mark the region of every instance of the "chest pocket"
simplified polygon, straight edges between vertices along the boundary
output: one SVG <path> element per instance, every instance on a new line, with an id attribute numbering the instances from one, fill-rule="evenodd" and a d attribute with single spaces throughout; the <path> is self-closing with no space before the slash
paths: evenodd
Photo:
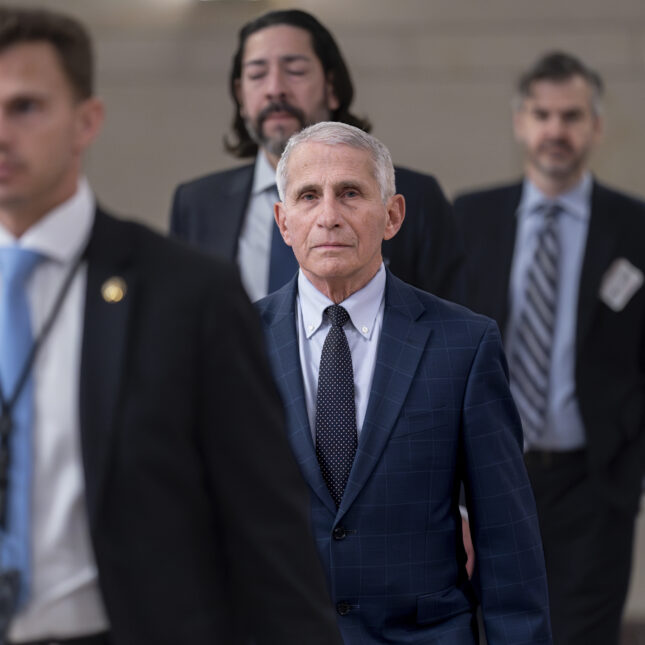
<path id="1" fill-rule="evenodd" d="M 449 430 L 450 412 L 444 408 L 435 410 L 426 410 L 406 413 L 400 417 L 395 427 L 391 436 L 391 440 L 403 439 L 404 438 L 412 441 L 417 440 L 423 441 L 429 439 L 430 435 L 436 432 L 440 435 L 445 433 Z"/>

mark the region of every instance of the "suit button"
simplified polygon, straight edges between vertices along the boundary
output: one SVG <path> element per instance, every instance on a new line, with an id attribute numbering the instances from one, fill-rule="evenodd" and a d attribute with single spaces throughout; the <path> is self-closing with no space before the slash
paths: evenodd
<path id="1" fill-rule="evenodd" d="M 347 615 L 350 611 L 351 610 L 351 606 L 347 603 L 343 602 L 339 602 L 338 604 L 337 602 L 337 611 L 339 615 L 343 616 Z"/>
<path id="2" fill-rule="evenodd" d="M 345 528 L 341 526 L 338 526 L 334 528 L 333 533 L 333 538 L 336 540 L 344 540 L 347 535 Z"/>

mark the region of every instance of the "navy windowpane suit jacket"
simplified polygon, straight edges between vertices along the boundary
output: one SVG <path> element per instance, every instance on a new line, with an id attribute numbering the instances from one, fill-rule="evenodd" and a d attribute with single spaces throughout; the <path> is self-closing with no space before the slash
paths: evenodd
<path id="1" fill-rule="evenodd" d="M 273 371 L 286 408 L 288 436 L 311 493 L 313 529 L 346 645 L 368 645 L 380 643 L 462 645 L 475 644 L 473 613 L 479 595 L 489 645 L 551 644 L 544 563 L 534 501 L 523 463 L 521 425 L 508 389 L 506 367 L 497 326 L 491 320 L 405 284 L 388 271 L 383 322 L 372 389 L 354 463 L 341 505 L 337 510 L 319 471 L 307 415 L 296 331 L 296 279 L 258 303 L 264 327 Z M 465 572 L 458 499 L 461 481 L 465 487 L 477 560 L 475 579 L 472 587 Z"/>

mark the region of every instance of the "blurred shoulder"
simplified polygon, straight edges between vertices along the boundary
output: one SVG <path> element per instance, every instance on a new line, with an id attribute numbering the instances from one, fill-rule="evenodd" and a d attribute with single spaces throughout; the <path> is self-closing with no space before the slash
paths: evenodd
<path id="1" fill-rule="evenodd" d="M 189 285 L 208 282 L 218 282 L 223 289 L 227 283 L 239 281 L 237 267 L 232 263 L 215 258 L 178 239 L 165 236 L 136 221 L 115 216 L 99 208 L 96 214 L 96 218 L 90 246 L 90 258 L 109 259 L 119 256 L 130 265 L 137 267 L 141 275 L 154 276 L 160 282 L 170 286 L 176 284 Z"/>
<path id="2" fill-rule="evenodd" d="M 254 164 L 248 164 L 246 165 L 232 168 L 216 172 L 203 175 L 179 184 L 176 190 L 185 194 L 200 194 L 204 192 L 210 193 L 219 190 L 226 190 L 237 183 L 246 181 L 251 182 L 253 176 Z"/>

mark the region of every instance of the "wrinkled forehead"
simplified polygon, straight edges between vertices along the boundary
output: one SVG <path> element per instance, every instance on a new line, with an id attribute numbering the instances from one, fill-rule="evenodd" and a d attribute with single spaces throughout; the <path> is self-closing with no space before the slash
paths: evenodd
<path id="1" fill-rule="evenodd" d="M 286 187 L 290 189 L 299 184 L 305 183 L 312 184 L 359 182 L 368 184 L 376 181 L 376 171 L 375 164 L 370 151 L 342 143 L 326 143 L 315 141 L 305 141 L 296 145 L 292 150 L 287 160 L 286 169 Z"/>

